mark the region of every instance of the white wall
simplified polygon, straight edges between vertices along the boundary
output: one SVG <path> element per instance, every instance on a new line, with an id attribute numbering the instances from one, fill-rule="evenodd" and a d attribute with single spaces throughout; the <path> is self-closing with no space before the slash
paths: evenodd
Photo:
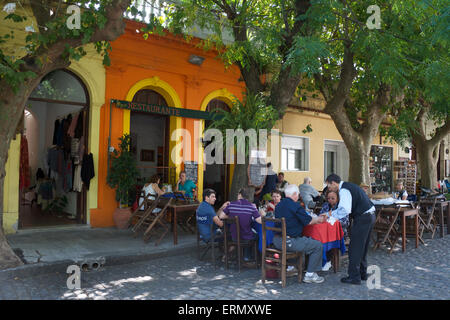
<path id="1" fill-rule="evenodd" d="M 36 167 L 31 169 L 32 181 L 34 181 L 37 169 L 38 168 L 42 168 L 47 175 L 48 171 L 47 156 L 49 147 L 52 146 L 53 139 L 54 125 L 55 120 L 58 118 L 62 119 L 71 113 L 73 114 L 78 112 L 84 107 L 33 101 L 28 101 L 29 109 L 35 116 L 35 124 L 39 129 L 39 135 L 38 139 L 28 138 L 28 133 L 26 138 L 29 139 L 29 149 L 37 150 L 37 154 L 33 154 L 33 162 Z M 56 192 L 58 196 L 65 194 L 68 199 L 68 205 L 65 211 L 68 213 L 75 215 L 77 211 L 77 192 L 73 192 L 65 193 L 62 188 L 61 183 L 57 183 Z M 26 126 L 33 122 L 25 121 L 26 132 L 30 129 Z M 38 140 L 38 147 L 34 146 L 34 145 Z M 36 142 L 31 143 L 30 139 Z M 30 159 L 30 167 L 32 162 Z"/>

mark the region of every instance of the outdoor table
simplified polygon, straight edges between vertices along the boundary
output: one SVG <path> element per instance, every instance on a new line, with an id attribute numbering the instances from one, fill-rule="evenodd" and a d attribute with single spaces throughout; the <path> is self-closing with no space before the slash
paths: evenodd
<path id="1" fill-rule="evenodd" d="M 338 254 L 340 248 L 341 253 L 344 254 L 346 250 L 344 237 L 344 233 L 340 222 L 337 219 L 333 225 L 327 222 L 318 224 L 310 225 L 305 226 L 303 230 L 303 236 L 309 237 L 316 240 L 320 241 L 323 245 L 323 261 L 322 266 L 324 266 L 327 261 L 326 254 L 329 250 L 333 250 L 335 254 Z"/>
<path id="2" fill-rule="evenodd" d="M 176 203 L 173 204 L 168 206 L 168 208 L 171 214 L 171 220 L 173 233 L 174 245 L 177 245 L 178 242 L 177 237 L 177 213 L 193 211 L 195 212 L 198 207 L 199 207 L 200 203 L 196 202 L 197 203 L 188 203 L 184 204 Z"/>
<path id="3" fill-rule="evenodd" d="M 415 230 L 416 248 L 418 247 L 419 239 L 419 219 L 418 209 L 416 208 L 399 207 L 401 208 L 384 208 L 380 210 L 379 214 L 382 215 L 384 211 L 385 212 L 390 211 L 395 211 L 399 209 L 400 209 L 399 214 L 401 216 L 402 236 L 402 251 L 405 252 L 406 250 L 406 217 L 410 216 L 414 216 L 415 220 Z"/>
<path id="4" fill-rule="evenodd" d="M 436 203 L 436 207 L 440 208 L 439 209 L 440 230 L 440 234 L 441 238 L 444 237 L 444 208 L 447 208 L 447 234 L 450 234 L 450 222 L 449 224 L 450 218 L 450 201 L 446 200 L 447 201 L 439 201 L 439 199 Z M 434 202 L 434 200 L 421 200 L 421 203 L 432 205 Z"/>

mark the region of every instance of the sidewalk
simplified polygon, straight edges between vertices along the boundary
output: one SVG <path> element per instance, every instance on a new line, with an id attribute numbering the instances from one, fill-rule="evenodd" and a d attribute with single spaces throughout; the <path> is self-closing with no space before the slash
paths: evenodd
<path id="1" fill-rule="evenodd" d="M 136 238 L 131 230 L 119 230 L 115 228 L 91 228 L 87 226 L 72 226 L 70 227 L 62 227 L 39 229 L 21 230 L 15 234 L 6 236 L 11 248 L 24 260 L 25 265 L 15 268 L 0 271 L 0 277 L 19 274 L 55 272 L 66 272 L 67 267 L 72 264 L 87 265 L 97 262 L 102 265 L 115 265 L 136 262 L 156 258 L 184 254 L 196 248 L 196 235 L 178 230 L 178 245 L 173 245 L 173 235 L 169 232 L 157 247 L 154 239 L 158 239 L 158 235 L 153 236 L 146 244 L 140 235 Z"/>

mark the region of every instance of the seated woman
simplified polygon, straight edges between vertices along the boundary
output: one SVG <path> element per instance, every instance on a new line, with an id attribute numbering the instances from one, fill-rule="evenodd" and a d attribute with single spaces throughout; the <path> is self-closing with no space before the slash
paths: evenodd
<path id="1" fill-rule="evenodd" d="M 397 181 L 396 186 L 396 191 L 397 199 L 400 200 L 407 200 L 408 196 L 408 194 L 406 190 L 404 188 L 403 182 L 401 181 Z"/>
<path id="2" fill-rule="evenodd" d="M 183 192 L 186 197 L 188 198 L 192 198 L 196 199 L 197 197 L 197 188 L 195 184 L 192 180 L 187 180 L 186 177 L 186 173 L 185 171 L 181 171 L 179 177 L 179 179 L 176 186 L 176 191 L 178 191 Z"/>
<path id="3" fill-rule="evenodd" d="M 263 216 L 269 217 L 273 217 L 274 211 L 277 204 L 280 203 L 282 196 L 282 192 L 278 190 L 274 190 L 271 192 L 272 200 L 273 201 L 268 202 L 265 210 L 263 209 L 260 210 L 260 214 Z"/>
<path id="4" fill-rule="evenodd" d="M 324 203 L 321 211 L 320 214 L 325 213 L 328 215 L 326 216 L 331 216 L 331 211 L 335 210 L 338 206 L 339 202 L 339 196 L 337 192 L 332 191 L 328 191 L 327 194 L 327 202 Z M 347 215 L 345 218 L 339 220 L 341 224 L 342 228 L 344 232 L 344 237 L 348 236 L 347 235 L 347 229 L 349 225 L 349 219 Z"/>
<path id="5" fill-rule="evenodd" d="M 324 203 L 321 211 L 320 214 L 326 213 L 327 217 L 331 215 L 331 211 L 336 209 L 338 207 L 339 201 L 339 197 L 338 193 L 330 190 L 331 191 L 328 191 L 326 196 L 327 202 Z M 339 219 L 340 222 L 344 233 L 344 238 L 347 237 L 347 229 L 349 225 L 350 222 L 348 216 L 344 217 L 346 218 Z M 327 254 L 327 262 L 324 267 L 323 265 L 322 271 L 327 271 L 332 267 L 331 263 L 328 252 Z"/>
<path id="6" fill-rule="evenodd" d="M 158 195 L 161 195 L 165 193 L 165 189 L 160 189 L 159 186 L 160 180 L 160 176 L 156 174 L 150 178 L 150 182 L 145 185 L 144 186 L 142 190 L 145 194 L 144 193 L 144 197 L 146 197 L 150 194 L 149 200 L 155 200 Z M 139 202 L 139 206 L 141 209 L 139 210 L 143 210 L 143 208 L 141 208 L 142 203 L 144 200 L 144 198 L 140 196 Z M 162 209 L 157 208 L 152 212 L 158 212 Z"/>

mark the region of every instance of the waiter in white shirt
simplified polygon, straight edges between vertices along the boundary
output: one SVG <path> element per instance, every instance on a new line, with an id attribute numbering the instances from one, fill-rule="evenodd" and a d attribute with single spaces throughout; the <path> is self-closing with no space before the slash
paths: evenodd
<path id="1" fill-rule="evenodd" d="M 365 192 L 357 185 L 352 183 L 341 181 L 341 178 L 335 174 L 331 174 L 326 179 L 328 190 L 339 192 L 340 201 L 337 209 L 332 212 L 332 216 L 338 220 L 348 215 L 353 219 L 353 222 L 350 235 L 349 256 L 348 277 L 342 278 L 340 282 L 352 284 L 360 284 L 362 280 L 367 280 L 367 262 L 366 257 L 370 241 L 370 237 L 375 220 L 375 208 Z"/>

